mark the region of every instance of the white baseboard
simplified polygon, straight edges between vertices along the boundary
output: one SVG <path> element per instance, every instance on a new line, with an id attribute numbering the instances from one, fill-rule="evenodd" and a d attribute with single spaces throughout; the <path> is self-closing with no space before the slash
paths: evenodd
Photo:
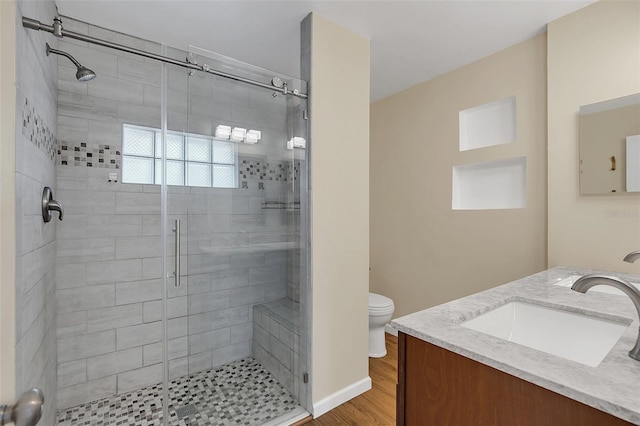
<path id="1" fill-rule="evenodd" d="M 385 326 L 385 332 L 392 335 L 397 337 L 398 335 L 398 330 L 392 327 L 388 324 L 386 325 Z"/>
<path id="2" fill-rule="evenodd" d="M 371 389 L 372 387 L 372 382 L 370 376 L 363 379 L 348 386 L 317 402 L 313 402 L 313 417 L 316 418 L 326 413 L 334 408 Z"/>

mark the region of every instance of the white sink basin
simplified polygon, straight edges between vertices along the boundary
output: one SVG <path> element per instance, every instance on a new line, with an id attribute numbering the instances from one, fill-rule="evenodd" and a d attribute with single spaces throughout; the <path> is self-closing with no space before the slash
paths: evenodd
<path id="1" fill-rule="evenodd" d="M 497 337 L 509 341 L 593 367 L 598 366 L 625 331 L 629 324 L 575 313 L 567 311 L 524 302 L 510 302 L 476 317 L 461 324 L 464 327 Z"/>
<path id="2" fill-rule="evenodd" d="M 607 293 L 612 294 L 625 295 L 623 292 L 613 287 L 600 285 L 591 288 L 588 292 L 594 292 Z M 571 287 L 577 280 L 583 276 L 579 275 L 570 275 L 570 276 L 559 281 L 553 284 L 555 285 L 565 287 Z M 631 282 L 631 284 L 640 290 L 640 284 Z"/>

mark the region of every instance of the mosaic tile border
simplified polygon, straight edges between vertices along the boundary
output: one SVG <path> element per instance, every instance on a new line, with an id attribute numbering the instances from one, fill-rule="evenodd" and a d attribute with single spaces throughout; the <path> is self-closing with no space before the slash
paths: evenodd
<path id="1" fill-rule="evenodd" d="M 240 180 L 282 181 L 285 182 L 296 181 L 300 179 L 301 161 L 292 161 L 286 160 L 276 163 L 269 163 L 263 159 L 258 159 L 254 157 L 244 157 L 240 156 L 238 160 L 238 171 Z"/>
<path id="2" fill-rule="evenodd" d="M 48 156 L 51 161 L 54 161 L 56 150 L 56 143 L 54 133 L 49 126 L 45 123 L 43 119 L 36 111 L 34 106 L 30 104 L 29 100 L 25 97 L 22 106 L 22 134 L 34 144 L 41 151 Z"/>
<path id="3" fill-rule="evenodd" d="M 122 164 L 122 156 L 119 148 L 112 145 L 99 144 L 98 146 L 88 147 L 86 142 L 77 143 L 64 141 L 57 141 L 58 165 L 69 166 L 76 166 L 100 168 L 120 169 Z"/>
<path id="4" fill-rule="evenodd" d="M 260 364 L 254 358 L 246 358 L 210 370 L 179 378 L 169 383 L 169 426 L 244 425 L 260 425 L 300 408 L 293 396 Z M 78 426 L 83 425 L 100 426 L 111 425 L 156 426 L 161 425 L 163 420 L 162 405 L 162 385 L 158 384 L 139 390 L 84 404 L 59 412 L 57 419 L 57 426 Z"/>

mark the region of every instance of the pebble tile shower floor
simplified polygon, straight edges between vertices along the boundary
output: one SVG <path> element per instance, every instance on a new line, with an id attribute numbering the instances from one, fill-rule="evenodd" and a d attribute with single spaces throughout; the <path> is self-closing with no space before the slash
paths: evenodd
<path id="1" fill-rule="evenodd" d="M 169 426 L 242 425 L 259 425 L 283 415 L 299 407 L 294 397 L 279 384 L 271 374 L 252 358 L 246 358 L 213 369 L 177 379 L 170 382 L 169 389 L 170 404 L 169 409 Z M 125 394 L 99 400 L 73 407 L 58 413 L 57 426 L 97 426 L 110 425 L 159 426 L 162 421 L 162 385 L 159 384 Z"/>

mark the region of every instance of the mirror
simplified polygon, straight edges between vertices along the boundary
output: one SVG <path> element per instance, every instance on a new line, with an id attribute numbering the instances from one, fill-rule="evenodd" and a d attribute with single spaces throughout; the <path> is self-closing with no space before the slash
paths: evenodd
<path id="1" fill-rule="evenodd" d="M 580 191 L 581 195 L 591 195 L 616 194 L 630 192 L 640 192 L 640 93 L 627 96 L 583 106 L 581 105 L 579 115 L 579 155 Z"/>

